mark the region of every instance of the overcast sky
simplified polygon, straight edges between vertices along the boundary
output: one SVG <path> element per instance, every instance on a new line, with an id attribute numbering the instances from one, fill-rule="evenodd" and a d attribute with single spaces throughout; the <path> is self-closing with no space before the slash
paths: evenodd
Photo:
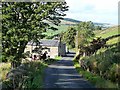
<path id="1" fill-rule="evenodd" d="M 66 15 L 67 18 L 71 18 L 82 21 L 90 21 L 103 23 L 118 24 L 118 4 L 119 0 L 65 0 L 67 3 L 69 7 L 69 11 L 65 12 L 67 13 L 67 17 Z"/>

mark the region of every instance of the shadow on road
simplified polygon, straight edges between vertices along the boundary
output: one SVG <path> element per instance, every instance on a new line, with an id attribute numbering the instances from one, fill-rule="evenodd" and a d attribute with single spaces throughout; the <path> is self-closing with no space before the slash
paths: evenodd
<path id="1" fill-rule="evenodd" d="M 94 88 L 94 86 L 93 86 L 80 75 L 78 74 L 73 64 L 72 60 L 75 55 L 75 53 L 73 52 L 69 52 L 71 53 L 66 54 L 66 56 L 62 57 L 62 60 L 60 60 L 53 64 L 48 66 L 48 69 L 47 67 L 45 71 L 44 86 L 42 87 L 47 88 Z"/>
<path id="2" fill-rule="evenodd" d="M 74 52 L 69 52 L 68 54 L 67 52 L 65 56 L 61 56 L 64 57 L 72 57 L 73 58 L 74 57 L 76 53 Z"/>
<path id="3" fill-rule="evenodd" d="M 77 54 L 74 52 L 69 52 L 66 54 Z"/>
<path id="4" fill-rule="evenodd" d="M 72 55 L 67 55 L 65 56 L 61 56 L 64 57 L 75 57 Z"/>
<path id="5" fill-rule="evenodd" d="M 48 88 L 95 88 L 90 84 L 83 78 L 82 79 L 82 75 L 81 77 L 71 65 L 71 67 L 64 64 L 65 65 L 57 64 L 55 65 L 54 65 L 50 67 L 46 70 L 47 75 L 48 75 L 45 80 L 45 86 L 43 87 Z M 64 61 L 61 61 L 62 64 L 63 64 L 62 62 Z"/>

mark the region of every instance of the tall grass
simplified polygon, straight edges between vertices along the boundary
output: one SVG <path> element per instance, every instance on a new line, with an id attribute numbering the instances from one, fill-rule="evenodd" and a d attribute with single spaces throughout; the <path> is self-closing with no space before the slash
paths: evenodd
<path id="1" fill-rule="evenodd" d="M 83 77 L 94 85 L 95 85 L 96 88 L 115 88 L 113 89 L 118 88 L 118 85 L 115 84 L 108 80 L 106 80 L 103 78 L 102 78 L 99 76 L 90 72 L 86 71 L 83 70 L 80 66 L 79 62 L 76 60 L 74 60 L 74 65 L 78 73 L 83 76 Z"/>
<path id="2" fill-rule="evenodd" d="M 42 85 L 43 82 L 44 74 L 44 70 L 47 65 L 38 61 L 35 62 L 25 63 L 26 67 L 27 67 L 29 72 L 28 77 L 29 77 L 26 81 L 22 87 L 27 88 L 42 88 L 43 83 Z"/>
<path id="3" fill-rule="evenodd" d="M 3 80 L 3 89 L 6 88 L 10 89 L 11 88 L 16 89 L 29 88 L 33 89 L 42 88 L 43 86 L 44 70 L 48 65 L 53 63 L 53 62 L 61 59 L 61 57 L 57 57 L 54 59 L 50 59 L 43 61 L 43 62 L 39 60 L 35 61 L 27 61 L 27 60 L 22 63 L 22 65 L 12 70 L 10 70 L 10 65 L 6 63 L 5 62 L 4 67 L 0 68 L 0 72 L 2 72 L 3 76 L 4 76 L 2 80 Z M 8 74 L 6 79 L 6 75 L 8 72 Z M 4 72 L 1 71 L 4 70 Z"/>
<path id="4" fill-rule="evenodd" d="M 5 88 L 9 88 L 7 89 L 11 88 L 16 89 L 29 88 L 33 89 L 34 88 L 42 88 L 43 77 L 44 75 L 43 76 L 44 72 L 44 69 L 47 65 L 43 63 L 42 63 L 39 61 L 34 61 L 32 62 L 25 62 L 21 65 L 23 66 L 17 67 L 17 68 L 10 71 L 8 75 L 6 80 L 3 81 L 3 89 Z"/>
<path id="5" fill-rule="evenodd" d="M 3 81 L 6 79 L 6 74 L 10 71 L 11 65 L 8 61 L 8 63 L 2 63 L 1 61 L 0 66 L 0 74 L 1 78 L 0 76 L 2 82 Z"/>

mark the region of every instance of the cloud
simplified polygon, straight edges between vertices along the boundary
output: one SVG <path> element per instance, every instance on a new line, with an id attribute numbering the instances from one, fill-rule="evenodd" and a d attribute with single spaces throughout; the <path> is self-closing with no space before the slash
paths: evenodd
<path id="1" fill-rule="evenodd" d="M 96 22 L 105 22 L 117 24 L 118 20 L 117 21 L 118 17 L 118 1 L 120 0 L 67 0 L 65 1 L 69 4 L 67 5 L 70 6 L 69 11 L 67 13 L 67 17 L 75 19 L 83 20 L 85 21 L 87 20 L 91 21 L 89 20 Z"/>

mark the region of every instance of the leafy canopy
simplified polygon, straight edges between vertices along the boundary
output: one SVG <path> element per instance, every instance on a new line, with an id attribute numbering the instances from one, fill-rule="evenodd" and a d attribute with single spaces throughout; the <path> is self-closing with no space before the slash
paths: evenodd
<path id="1" fill-rule="evenodd" d="M 73 27 L 68 27 L 68 30 L 67 31 L 63 33 L 62 38 L 63 42 L 66 42 L 67 46 L 71 46 L 69 47 L 74 48 L 75 46 L 75 41 L 76 29 Z"/>
<path id="2" fill-rule="evenodd" d="M 68 10 L 68 5 L 67 7 L 66 2 L 2 2 L 2 44 L 3 50 L 2 48 L 3 54 L 3 60 L 9 60 L 13 62 L 21 62 L 20 58 L 22 58 L 24 52 L 25 46 L 26 46 L 28 42 L 32 40 L 36 42 L 40 40 L 40 39 L 44 37 L 44 36 L 42 33 L 46 31 L 47 29 L 51 27 L 47 21 L 51 22 L 56 25 L 58 25 L 60 22 L 60 18 L 61 20 L 63 16 L 65 16 L 64 12 Z"/>
<path id="3" fill-rule="evenodd" d="M 90 40 L 90 39 L 94 37 L 94 31 L 93 33 L 94 28 L 94 24 L 90 21 L 86 22 L 81 22 L 78 24 L 77 31 L 77 35 L 76 40 L 77 38 L 78 47 L 88 44 L 88 43 Z"/>

